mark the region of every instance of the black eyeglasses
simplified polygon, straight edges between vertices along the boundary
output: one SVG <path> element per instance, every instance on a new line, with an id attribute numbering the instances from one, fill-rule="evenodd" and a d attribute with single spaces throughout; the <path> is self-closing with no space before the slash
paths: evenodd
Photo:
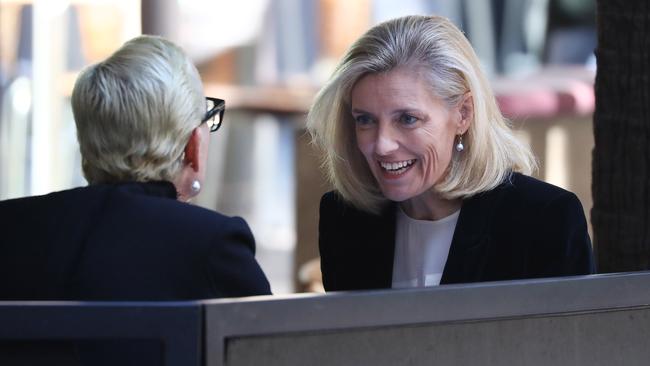
<path id="1" fill-rule="evenodd" d="M 206 97 L 206 112 L 204 117 L 200 123 L 207 123 L 211 133 L 218 130 L 222 123 L 225 110 L 225 101 L 221 99 L 216 98 Z"/>

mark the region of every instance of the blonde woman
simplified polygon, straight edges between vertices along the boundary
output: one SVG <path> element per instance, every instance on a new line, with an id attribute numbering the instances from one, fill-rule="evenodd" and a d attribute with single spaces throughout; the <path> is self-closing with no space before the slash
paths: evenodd
<path id="1" fill-rule="evenodd" d="M 208 149 L 212 132 L 216 132 L 222 121 L 225 105 L 223 100 L 204 97 L 200 76 L 191 61 L 178 46 L 162 38 L 150 36 L 140 36 L 126 43 L 107 59 L 84 70 L 77 79 L 72 96 L 72 106 L 82 158 L 82 167 L 89 186 L 49 194 L 0 202 L 0 221 L 3 227 L 0 248 L 0 300 L 183 300 L 270 294 L 269 283 L 254 257 L 255 241 L 245 221 L 186 203 L 199 192 L 206 176 Z"/>
<path id="2" fill-rule="evenodd" d="M 308 127 L 316 144 L 322 149 L 324 166 L 335 189 L 322 197 L 320 210 L 319 243 L 324 284 L 327 291 L 384 288 L 424 287 L 444 284 L 586 274 L 595 272 L 592 250 L 582 206 L 574 194 L 528 176 L 535 167 L 534 158 L 528 148 L 517 140 L 500 111 L 473 49 L 462 33 L 448 19 L 438 16 L 407 16 L 382 23 L 372 28 L 351 46 L 329 81 L 318 94 L 308 116 Z"/>

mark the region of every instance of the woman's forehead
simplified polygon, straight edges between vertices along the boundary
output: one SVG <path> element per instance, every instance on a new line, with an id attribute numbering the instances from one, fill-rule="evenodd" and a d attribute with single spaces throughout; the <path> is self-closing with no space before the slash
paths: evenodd
<path id="1" fill-rule="evenodd" d="M 420 73 L 414 70 L 401 68 L 381 73 L 368 74 L 359 79 L 352 89 L 351 94 L 351 103 L 353 106 L 362 105 L 371 105 L 375 104 L 388 105 L 398 102 L 398 104 L 408 104 L 412 103 L 417 104 L 421 102 L 429 102 L 433 99 L 439 99 L 432 91 L 427 78 L 423 78 Z"/>

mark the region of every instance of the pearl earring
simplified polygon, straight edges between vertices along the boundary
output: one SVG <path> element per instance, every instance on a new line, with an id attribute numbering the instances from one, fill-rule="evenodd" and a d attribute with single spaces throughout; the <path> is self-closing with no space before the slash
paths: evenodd
<path id="1" fill-rule="evenodd" d="M 191 185 L 191 189 L 194 194 L 198 194 L 201 188 L 201 185 L 199 181 L 198 180 L 194 180 Z"/>
<path id="2" fill-rule="evenodd" d="M 455 147 L 456 151 L 461 152 L 464 150 L 464 146 L 462 140 L 462 136 L 460 133 L 458 136 L 458 142 Z"/>

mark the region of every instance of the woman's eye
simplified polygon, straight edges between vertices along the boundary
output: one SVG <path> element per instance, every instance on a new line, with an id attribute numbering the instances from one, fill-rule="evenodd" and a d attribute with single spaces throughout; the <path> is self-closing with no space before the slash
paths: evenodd
<path id="1" fill-rule="evenodd" d="M 356 124 L 362 126 L 367 125 L 372 123 L 373 121 L 369 116 L 365 115 L 358 115 L 354 117 Z"/>
<path id="2" fill-rule="evenodd" d="M 415 123 L 419 120 L 417 117 L 407 114 L 402 114 L 400 117 L 400 122 L 407 125 L 411 125 Z"/>

